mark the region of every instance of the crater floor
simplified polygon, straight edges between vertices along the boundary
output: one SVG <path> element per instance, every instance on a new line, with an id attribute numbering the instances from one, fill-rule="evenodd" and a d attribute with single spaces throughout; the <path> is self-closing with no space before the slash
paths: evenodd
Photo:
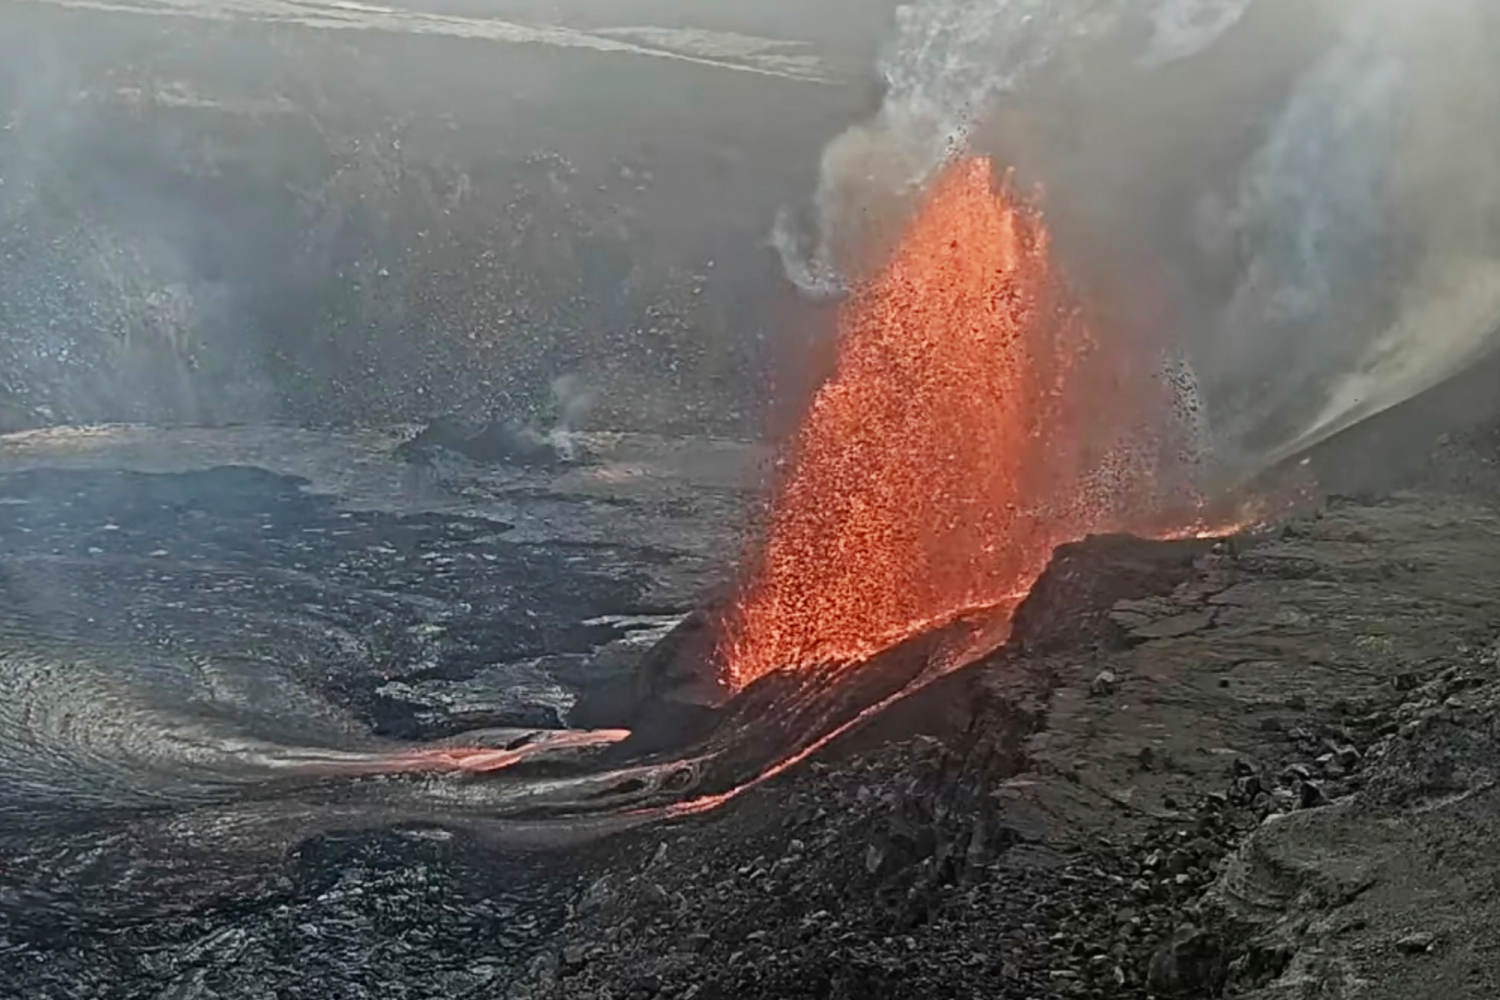
<path id="1" fill-rule="evenodd" d="M 1405 493 L 1377 502 L 1341 501 L 1261 537 L 1229 540 L 1204 553 L 1156 543 L 1087 542 L 1062 550 L 1023 611 L 1012 646 L 913 698 L 806 769 L 757 791 L 701 822 L 622 843 L 611 867 L 577 896 L 558 951 L 502 997 L 1109 997 L 1386 998 L 1495 996 L 1500 987 L 1497 953 L 1500 789 L 1496 710 L 1500 705 L 1500 515 L 1492 505 L 1449 495 Z"/>
<path id="2" fill-rule="evenodd" d="M 648 826 L 560 851 L 521 851 L 487 839 L 483 823 L 420 822 L 408 804 L 458 782 L 449 776 L 363 778 L 356 796 L 226 766 L 225 760 L 285 760 L 284 752 L 379 752 L 476 727 L 566 726 L 581 696 L 631 675 L 644 649 L 724 579 L 756 491 L 762 456 L 738 443 L 617 436 L 588 439 L 589 462 L 553 473 L 446 463 L 420 470 L 391 459 L 398 432 L 338 436 L 275 428 L 167 432 L 103 427 L 0 437 L 0 685 L 0 995 L 34 997 L 914 998 L 951 997 L 1491 997 L 1500 992 L 1496 908 L 1500 677 L 1500 515 L 1491 498 L 1454 489 L 1337 501 L 1262 534 L 1212 543 L 1093 539 L 1063 549 L 1019 613 L 1010 645 L 900 703 L 807 762 L 698 818 Z M 317 802 L 319 823 L 287 804 Z"/>

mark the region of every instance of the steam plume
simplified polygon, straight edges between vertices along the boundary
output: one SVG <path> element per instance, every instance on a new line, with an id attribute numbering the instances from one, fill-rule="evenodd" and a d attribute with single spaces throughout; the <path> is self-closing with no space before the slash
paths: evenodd
<path id="1" fill-rule="evenodd" d="M 596 394 L 575 374 L 565 374 L 554 379 L 551 385 L 556 419 L 548 434 L 548 439 L 560 458 L 565 461 L 575 461 L 578 456 L 576 433 L 580 424 L 586 421 L 595 404 Z"/>
<path id="2" fill-rule="evenodd" d="M 810 295 L 825 297 L 842 291 L 848 273 L 859 271 L 875 256 L 870 245 L 887 243 L 917 193 L 1002 96 L 1022 91 L 1072 47 L 1115 31 L 1134 16 L 1146 13 L 1152 31 L 1140 61 L 1153 65 L 1171 62 L 1201 50 L 1239 19 L 1251 0 L 1156 0 L 1142 5 L 1116 0 L 922 0 L 897 8 L 895 34 L 881 55 L 880 70 L 888 89 L 881 108 L 872 120 L 852 127 L 825 148 L 812 210 L 816 220 L 816 235 L 797 234 L 791 213 L 783 211 L 773 231 L 773 243 L 781 253 L 789 278 Z"/>
<path id="3" fill-rule="evenodd" d="M 835 296 L 882 258 L 900 221 L 957 144 L 991 154 L 1043 182 L 1065 264 L 1097 310 L 1117 321 L 1101 323 L 1101 335 L 1135 336 L 1144 324 L 1156 349 L 1190 363 L 1215 451 L 1231 475 L 1248 475 L 1447 379 L 1495 347 L 1500 318 L 1500 135 L 1500 13 L 1481 0 L 1307 0 L 918 0 L 901 8 L 880 68 L 888 88 L 879 112 L 834 139 L 823 152 L 819 182 L 800 230 L 795 212 L 783 212 L 773 234 L 789 278 L 811 295 Z"/>

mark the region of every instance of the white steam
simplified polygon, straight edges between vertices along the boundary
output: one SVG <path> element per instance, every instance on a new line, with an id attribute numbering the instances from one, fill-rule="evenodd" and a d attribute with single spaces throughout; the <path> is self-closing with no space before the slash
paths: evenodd
<path id="1" fill-rule="evenodd" d="M 1177 2 L 1158 3 L 1150 8 L 1149 15 L 1153 28 L 1152 40 L 1147 50 L 1138 61 L 1142 66 L 1153 67 L 1192 56 L 1208 47 L 1242 18 L 1252 0 L 1177 0 Z"/>
<path id="2" fill-rule="evenodd" d="M 1001 96 L 1016 93 L 1078 46 L 1119 30 L 1132 17 L 1144 14 L 1151 31 L 1140 61 L 1154 66 L 1193 55 L 1212 43 L 1241 17 L 1251 0 L 919 0 L 896 9 L 894 35 L 882 53 L 879 69 L 887 87 L 882 106 L 873 119 L 850 128 L 825 147 L 811 210 L 811 231 L 799 229 L 797 217 L 788 209 L 779 214 L 771 237 L 790 280 L 806 293 L 819 299 L 841 294 L 848 280 L 885 241 L 916 195 Z"/>
<path id="3" fill-rule="evenodd" d="M 597 395 L 576 374 L 566 374 L 553 380 L 551 387 L 554 405 L 555 421 L 548 433 L 547 439 L 560 459 L 566 462 L 576 461 L 579 456 L 577 433 L 580 425 L 585 421 L 595 405 Z"/>
<path id="4" fill-rule="evenodd" d="M 1473 0 L 1439 0 L 1421 5 L 1390 0 L 1349 7 L 1338 41 L 1302 77 L 1244 172 L 1231 228 L 1245 257 L 1237 287 L 1201 355 L 1214 375 L 1222 436 L 1248 469 L 1287 457 L 1452 377 L 1494 346 L 1500 325 L 1500 147 L 1492 128 L 1500 109 L 1493 41 L 1480 41 L 1494 17 Z"/>
<path id="5" fill-rule="evenodd" d="M 1370 31 L 1335 48 L 1307 73 L 1274 124 L 1265 143 L 1244 168 L 1235 205 L 1226 226 L 1241 255 L 1239 281 L 1222 314 L 1219 326 L 1198 354 L 1229 417 L 1218 430 L 1245 451 L 1258 436 L 1284 434 L 1286 429 L 1264 426 L 1316 390 L 1306 379 L 1349 370 L 1359 352 L 1363 317 L 1349 315 L 1367 301 L 1360 291 L 1382 268 L 1389 240 L 1384 206 L 1389 150 L 1398 129 L 1397 112 L 1405 81 L 1405 65 Z"/>
<path id="6" fill-rule="evenodd" d="M 1488 0 L 919 0 L 902 7 L 880 66 L 888 88 L 880 111 L 827 145 L 812 202 L 802 213 L 782 212 L 772 235 L 791 281 L 813 296 L 837 295 L 884 254 L 924 187 L 958 144 L 1002 143 L 1047 183 L 1048 212 L 1061 224 L 1059 252 L 1116 313 L 1142 304 L 1165 328 L 1151 331 L 1196 372 L 1216 459 L 1248 475 L 1454 376 L 1496 347 L 1500 323 L 1500 11 Z"/>

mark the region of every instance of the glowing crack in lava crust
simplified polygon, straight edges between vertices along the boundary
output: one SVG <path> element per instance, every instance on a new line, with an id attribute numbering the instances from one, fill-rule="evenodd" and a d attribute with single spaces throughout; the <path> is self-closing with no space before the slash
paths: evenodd
<path id="1" fill-rule="evenodd" d="M 1160 365 L 1132 362 L 1134 352 L 1107 348 L 1072 301 L 1052 262 L 1049 235 L 1039 212 L 994 183 L 991 161 L 971 156 L 948 165 L 884 269 L 849 300 L 841 317 L 836 368 L 811 401 L 775 492 L 764 542 L 752 556 L 740 595 L 726 617 L 718 651 L 728 685 L 737 689 L 783 667 L 858 662 L 916 632 L 980 608 L 1013 605 L 1032 587 L 1057 545 L 1103 530 L 1152 530 L 1162 513 L 1190 502 L 1184 432 L 1171 426 L 1176 401 Z"/>

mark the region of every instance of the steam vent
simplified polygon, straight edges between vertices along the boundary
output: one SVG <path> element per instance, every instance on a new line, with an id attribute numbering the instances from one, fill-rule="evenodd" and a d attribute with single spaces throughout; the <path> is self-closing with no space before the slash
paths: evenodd
<path id="1" fill-rule="evenodd" d="M 900 0 L 345 2 L 0 0 L 0 1000 L 1494 1000 L 1500 979 L 1500 444 L 1500 7 L 1471 0 Z"/>

